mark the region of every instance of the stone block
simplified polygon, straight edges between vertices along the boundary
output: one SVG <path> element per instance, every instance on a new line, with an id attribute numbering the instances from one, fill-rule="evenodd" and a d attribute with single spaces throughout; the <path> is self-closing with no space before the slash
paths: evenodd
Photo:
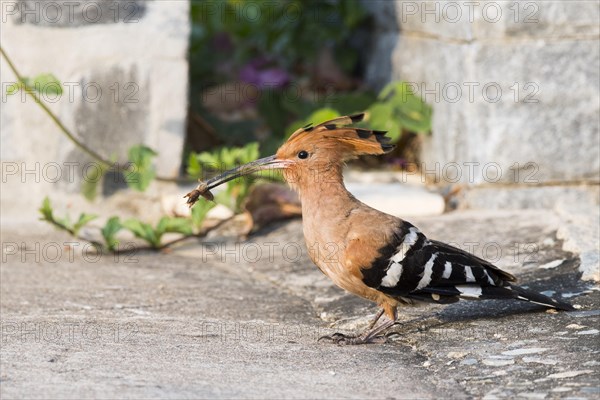
<path id="1" fill-rule="evenodd" d="M 36 0 L 19 0 L 17 1 L 6 1 L 2 11 L 17 24 L 28 24 L 41 26 L 70 28 L 87 25 L 104 24 L 111 24 L 137 21 L 144 16 L 147 8 L 145 2 L 141 0 L 84 0 L 69 2 L 48 2 Z"/>
<path id="2" fill-rule="evenodd" d="M 589 1 L 450 1 L 420 1 L 402 0 L 396 2 L 396 17 L 403 34 L 431 37 L 443 40 L 455 40 L 468 42 L 475 40 L 494 40 L 534 38 L 546 39 L 551 38 L 589 38 L 598 36 L 600 29 L 598 22 L 600 15 L 600 8 L 597 2 Z"/>
<path id="3" fill-rule="evenodd" d="M 600 6 L 598 2 L 592 1 L 537 1 L 507 1 L 482 1 L 480 11 L 474 13 L 475 17 L 472 30 L 474 39 L 524 39 L 528 38 L 537 39 L 588 39 L 596 37 L 600 34 L 600 26 L 597 22 L 600 18 Z"/>
<path id="4" fill-rule="evenodd" d="M 373 183 L 368 185 L 357 183 L 348 183 L 346 185 L 349 191 L 358 199 L 371 207 L 388 214 L 403 218 L 417 216 L 426 216 L 439 215 L 444 212 L 445 205 L 443 197 L 436 193 L 428 191 L 423 187 L 409 185 L 405 185 L 398 183 Z"/>
<path id="5" fill-rule="evenodd" d="M 458 163 L 463 170 L 462 178 L 467 178 L 465 168 L 470 162 L 482 167 L 487 165 L 502 172 L 501 177 L 477 175 L 472 180 L 460 179 L 467 183 L 522 182 L 528 176 L 533 180 L 524 183 L 600 179 L 600 135 L 597 119 L 600 109 L 600 96 L 596 88 L 600 85 L 600 49 L 596 40 L 579 40 L 508 42 L 465 44 L 402 35 L 393 54 L 393 78 L 412 82 L 425 100 L 434 107 L 433 134 L 426 142 L 423 155 L 428 170 L 442 169 L 449 163 Z M 534 168 L 536 173 L 532 176 L 525 172 L 516 176 L 510 169 Z"/>
<path id="6" fill-rule="evenodd" d="M 397 23 L 401 28 L 403 34 L 415 36 L 443 38 L 459 40 L 468 40 L 472 39 L 473 26 L 475 11 L 463 2 L 419 1 L 398 0 L 395 2 Z"/>
<path id="7" fill-rule="evenodd" d="M 516 187 L 510 188 L 504 187 L 500 188 L 492 186 L 482 187 L 475 187 L 465 191 L 460 202 L 462 208 L 485 210 L 518 209 L 554 209 L 565 204 L 575 205 L 587 209 L 597 208 L 600 203 L 600 192 L 598 186 L 590 186 L 582 185 L 580 186 L 550 186 L 544 187 L 530 186 Z"/>
<path id="8" fill-rule="evenodd" d="M 128 147 L 138 144 L 149 146 L 159 153 L 155 165 L 159 176 L 177 177 L 180 171 L 185 135 L 185 121 L 187 110 L 187 50 L 190 30 L 188 1 L 166 2 L 119 1 L 81 2 L 14 2 L 4 1 L 0 4 L 3 14 L 1 34 L 2 46 L 24 77 L 52 72 L 62 84 L 65 92 L 57 98 L 41 97 L 50 109 L 54 111 L 68 128 L 87 145 L 106 158 L 126 161 Z M 69 141 L 46 114 L 29 98 L 20 95 L 4 96 L 6 86 L 16 80 L 3 57 L 1 62 L 2 104 L 0 112 L 2 130 L 0 155 L 6 180 L 12 190 L 2 192 L 3 205 L 11 202 L 21 206 L 37 206 L 45 193 L 54 196 L 78 192 L 85 169 L 92 159 Z M 42 170 L 53 164 L 58 165 L 62 179 L 47 179 Z M 91 18 L 92 8 L 100 7 L 103 17 L 97 20 Z M 56 8 L 60 9 L 62 18 L 54 18 Z M 32 174 L 22 177 L 25 170 L 34 170 Z M 16 174 L 10 172 L 17 166 Z M 15 11 L 9 7 L 18 6 Z"/>

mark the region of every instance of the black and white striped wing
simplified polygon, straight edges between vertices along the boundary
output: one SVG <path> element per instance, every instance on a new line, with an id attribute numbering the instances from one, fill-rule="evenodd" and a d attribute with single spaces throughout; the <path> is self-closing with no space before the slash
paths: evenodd
<path id="1" fill-rule="evenodd" d="M 470 299 L 492 299 L 513 298 L 530 301 L 548 306 L 560 308 L 569 306 L 545 296 L 510 284 L 516 280 L 514 276 L 501 270 L 485 260 L 450 245 L 429 239 L 415 227 L 405 222 L 402 230 L 405 235 L 398 235 L 395 249 L 391 246 L 386 246 L 388 264 L 382 273 L 380 282 L 375 287 L 380 291 L 392 297 L 442 303 L 449 303 L 457 301 L 461 298 Z"/>

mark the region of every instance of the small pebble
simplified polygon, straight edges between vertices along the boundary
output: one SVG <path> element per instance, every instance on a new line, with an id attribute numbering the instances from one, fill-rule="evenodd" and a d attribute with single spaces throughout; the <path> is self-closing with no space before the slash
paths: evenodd
<path id="1" fill-rule="evenodd" d="M 449 358 L 457 359 L 465 357 L 468 354 L 465 352 L 449 352 L 447 355 L 448 359 Z"/>
<path id="2" fill-rule="evenodd" d="M 505 366 L 514 364 L 514 359 L 499 359 L 489 358 L 491 359 L 486 359 L 482 361 L 484 365 L 493 366 Z"/>
<path id="3" fill-rule="evenodd" d="M 577 332 L 577 335 L 591 335 L 598 334 L 600 331 L 597 329 L 593 329 L 589 330 L 581 331 Z"/>
<path id="4" fill-rule="evenodd" d="M 530 354 L 534 354 L 544 352 L 548 350 L 547 348 L 521 348 L 523 349 L 518 349 L 506 351 L 501 354 L 511 356 Z"/>
<path id="5" fill-rule="evenodd" d="M 600 394 L 600 387 L 596 387 L 583 387 L 579 390 L 585 393 L 596 394 Z"/>
<path id="6" fill-rule="evenodd" d="M 564 387 L 557 387 L 550 390 L 553 392 L 566 392 L 574 390 L 572 389 L 574 388 Z"/>
<path id="7" fill-rule="evenodd" d="M 541 399 L 545 399 L 547 395 L 548 394 L 543 393 L 529 392 L 521 392 L 523 393 L 519 393 L 519 396 L 524 398 L 531 399 L 536 399 L 534 400 Z"/>
<path id="8" fill-rule="evenodd" d="M 582 364 L 585 366 L 596 366 L 600 365 L 600 362 L 598 361 L 589 361 Z"/>
<path id="9" fill-rule="evenodd" d="M 546 359 L 535 357 L 524 357 L 522 362 L 531 363 L 535 363 L 547 365 L 555 365 L 559 362 L 558 361 L 550 359 Z"/>
<path id="10" fill-rule="evenodd" d="M 547 238 L 543 240 L 542 243 L 545 247 L 551 247 L 555 245 L 555 241 L 551 238 Z"/>
<path id="11" fill-rule="evenodd" d="M 591 291 L 587 290 L 586 291 L 580 292 L 576 292 L 562 293 L 561 296 L 563 298 L 569 298 L 581 295 L 582 294 L 591 293 Z"/>
<path id="12" fill-rule="evenodd" d="M 567 329 L 573 329 L 577 330 L 582 329 L 587 327 L 582 325 L 576 324 L 571 324 L 566 326 Z"/>
<path id="13" fill-rule="evenodd" d="M 599 316 L 600 314 L 600 310 L 586 310 L 582 311 L 572 312 L 571 313 L 570 315 L 576 318 L 585 318 L 593 316 Z M 584 307 L 583 306 L 576 304 L 575 303 L 574 308 L 580 309 Z"/>
<path id="14" fill-rule="evenodd" d="M 590 370 L 580 370 L 578 371 L 567 371 L 559 373 L 552 374 L 547 376 L 546 378 L 551 379 L 560 379 L 576 377 L 577 376 L 591 373 L 594 371 Z"/>
<path id="15" fill-rule="evenodd" d="M 565 260 L 563 259 L 558 259 L 560 260 L 555 260 L 545 264 L 544 264 L 538 267 L 540 268 L 543 269 L 552 269 L 557 267 L 561 265 Z"/>

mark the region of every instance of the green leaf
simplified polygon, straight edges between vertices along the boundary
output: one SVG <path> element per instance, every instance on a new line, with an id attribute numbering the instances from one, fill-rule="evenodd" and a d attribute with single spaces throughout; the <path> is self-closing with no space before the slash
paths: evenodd
<path id="1" fill-rule="evenodd" d="M 234 180 L 227 183 L 226 189 L 215 194 L 214 202 L 217 204 L 221 204 L 234 211 L 235 206 L 232 200 L 233 194 L 231 188 L 235 187 Z"/>
<path id="2" fill-rule="evenodd" d="M 188 163 L 188 173 L 195 174 L 199 175 L 201 170 L 208 169 L 215 171 L 221 169 L 229 169 L 254 161 L 260 157 L 259 142 L 252 142 L 242 147 L 232 147 L 234 148 L 223 147 L 213 152 L 205 152 L 198 154 L 191 154 Z M 241 207 L 249 192 L 249 190 L 256 181 L 252 176 L 247 176 L 227 182 L 226 191 L 222 191 L 216 195 L 215 202 L 226 206 L 236 212 L 241 212 Z M 205 210 L 201 210 L 196 206 L 192 210 L 193 218 L 193 226 L 199 229 L 206 214 L 211 207 Z M 197 213 L 195 218 L 193 212 Z"/>
<path id="3" fill-rule="evenodd" d="M 63 89 L 59 80 L 52 74 L 47 73 L 37 75 L 33 78 L 23 77 L 21 81 L 15 83 L 8 86 L 6 90 L 6 95 L 11 95 L 16 94 L 19 90 L 24 89 L 30 91 L 34 91 L 44 95 L 52 95 L 57 96 L 62 95 Z"/>
<path id="4" fill-rule="evenodd" d="M 428 132 L 431 130 L 432 112 L 432 108 L 413 92 L 409 84 L 405 82 L 391 82 L 380 93 L 378 97 L 383 103 L 388 104 L 392 106 L 392 113 L 399 122 L 401 126 L 413 132 Z"/>
<path id="5" fill-rule="evenodd" d="M 167 222 L 169 217 L 165 216 L 164 215 L 159 221 L 154 231 L 156 236 L 160 239 L 162 236 L 166 231 Z"/>
<path id="6" fill-rule="evenodd" d="M 164 233 L 170 232 L 171 233 L 180 233 L 184 235 L 193 235 L 192 222 L 190 219 L 177 217 L 163 217 L 159 223 L 164 220 Z M 203 203 L 210 203 L 208 202 L 200 202 Z"/>
<path id="7" fill-rule="evenodd" d="M 148 187 L 155 176 L 155 170 L 152 164 L 152 160 L 157 154 L 155 151 L 144 145 L 138 145 L 130 148 L 128 154 L 129 160 L 131 167 L 125 174 L 125 179 L 130 188 L 140 191 L 144 191 Z"/>
<path id="8" fill-rule="evenodd" d="M 379 101 L 380 100 L 385 101 L 392 94 L 398 89 L 398 82 L 390 82 L 382 89 L 377 97 Z"/>
<path id="9" fill-rule="evenodd" d="M 146 232 L 144 228 L 144 223 L 143 223 L 139 220 L 132 218 L 124 221 L 122 225 L 124 228 L 132 232 L 137 237 L 144 238 L 146 234 Z"/>
<path id="10" fill-rule="evenodd" d="M 215 152 L 215 154 L 208 152 L 203 152 L 197 155 L 197 157 L 199 162 L 204 163 L 217 163 L 219 159 L 219 154 Z"/>
<path id="11" fill-rule="evenodd" d="M 309 117 L 305 119 L 306 123 L 312 123 L 317 124 L 329 120 L 336 118 L 340 116 L 339 112 L 332 108 L 324 107 L 313 112 Z"/>
<path id="12" fill-rule="evenodd" d="M 160 246 L 160 240 L 152 226 L 137 219 L 132 218 L 125 220 L 121 225 L 126 229 L 132 232 L 135 236 L 148 242 L 151 246 L 156 248 Z"/>
<path id="13" fill-rule="evenodd" d="M 49 198 L 45 197 L 40 208 L 38 209 L 41 215 L 42 215 L 40 219 L 49 222 L 57 228 L 66 231 L 75 236 L 77 235 L 78 228 L 72 224 L 69 214 L 62 218 L 58 218 L 54 215 L 52 207 Z M 80 220 L 85 224 L 86 223 L 85 219 L 80 216 Z"/>
<path id="14" fill-rule="evenodd" d="M 241 164 L 245 164 L 253 161 L 259 158 L 260 153 L 259 150 L 259 143 L 257 142 L 247 143 L 243 148 L 239 148 L 238 162 Z"/>
<path id="15" fill-rule="evenodd" d="M 99 185 L 102 181 L 104 176 L 108 170 L 104 165 L 99 163 L 94 163 L 95 168 L 87 168 L 86 173 L 83 180 L 81 188 L 82 194 L 89 202 L 95 199 L 97 195 Z"/>
<path id="16" fill-rule="evenodd" d="M 98 217 L 97 215 L 81 213 L 79 217 L 78 221 L 73 224 L 73 230 L 75 235 L 77 235 L 80 229 L 91 221 L 97 218 Z"/>
<path id="17" fill-rule="evenodd" d="M 186 171 L 189 177 L 193 179 L 201 179 L 203 169 L 198 158 L 198 153 L 191 152 L 188 157 L 187 167 Z"/>
<path id="18" fill-rule="evenodd" d="M 224 148 L 226 147 L 222 148 L 219 154 L 219 160 L 222 165 L 222 167 L 227 169 L 232 168 L 235 166 L 236 162 L 236 150 L 232 148 Z"/>
<path id="19" fill-rule="evenodd" d="M 32 89 L 39 93 L 49 95 L 61 95 L 63 92 L 62 86 L 59 80 L 52 74 L 47 73 L 35 76 L 27 86 Z"/>
<path id="20" fill-rule="evenodd" d="M 201 178 L 201 172 L 206 169 L 216 171 L 220 169 L 228 169 L 256 160 L 260 155 L 258 142 L 251 142 L 241 148 L 233 147 L 223 147 L 212 152 L 203 152 L 199 154 L 192 153 L 189 158 L 188 163 L 188 172 L 192 177 Z"/>
<path id="21" fill-rule="evenodd" d="M 393 141 L 397 141 L 400 137 L 401 131 L 400 123 L 394 115 L 392 104 L 379 102 L 374 104 L 368 109 L 369 117 L 369 126 L 373 129 L 387 131 L 389 136 Z"/>
<path id="22" fill-rule="evenodd" d="M 39 211 L 42 215 L 42 220 L 50 221 L 48 222 L 54 221 L 53 211 L 49 198 L 46 196 L 43 201 L 42 205 L 39 209 Z"/>
<path id="23" fill-rule="evenodd" d="M 114 251 L 119 242 L 116 238 L 116 235 L 123 227 L 118 216 L 113 216 L 107 221 L 105 225 L 101 230 L 102 235 L 109 250 Z"/>
<path id="24" fill-rule="evenodd" d="M 197 229 L 200 229 L 208 213 L 212 208 L 216 206 L 216 202 L 202 201 L 201 202 L 197 202 L 191 210 L 191 218 L 193 226 Z"/>
<path id="25" fill-rule="evenodd" d="M 427 132 L 431 130 L 432 112 L 432 108 L 411 92 L 407 94 L 404 98 L 399 99 L 395 95 L 396 107 L 396 111 L 402 125 L 407 129 L 414 132 Z M 399 101 L 404 100 L 403 103 Z"/>
<path id="26" fill-rule="evenodd" d="M 290 125 L 286 131 L 286 137 L 289 137 L 296 130 L 310 123 L 316 124 L 339 117 L 341 115 L 335 109 L 328 107 L 323 107 L 312 112 L 308 117 L 301 121 L 297 121 Z"/>
<path id="27" fill-rule="evenodd" d="M 416 133 L 425 132 L 429 132 L 431 129 L 431 119 L 432 113 L 431 109 L 425 109 L 421 111 L 399 110 L 399 120 L 402 126 L 411 131 Z"/>
<path id="28" fill-rule="evenodd" d="M 50 201 L 48 197 L 45 197 L 39 210 L 39 211 L 42 216 L 40 220 L 46 221 L 52 224 L 56 228 L 66 231 L 71 234 L 75 236 L 77 233 L 72 226 L 68 213 L 64 218 L 58 218 L 53 214 L 53 210 Z"/>

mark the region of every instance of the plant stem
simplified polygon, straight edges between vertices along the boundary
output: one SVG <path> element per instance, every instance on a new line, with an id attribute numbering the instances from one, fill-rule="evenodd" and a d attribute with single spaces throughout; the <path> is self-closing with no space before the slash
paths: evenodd
<path id="1" fill-rule="evenodd" d="M 75 145 L 84 152 L 99 162 L 105 167 L 112 170 L 115 169 L 122 171 L 130 171 L 132 167 L 130 164 L 123 165 L 119 165 L 110 161 L 88 147 L 75 137 L 75 136 L 49 108 L 45 105 L 34 91 L 24 87 L 23 89 L 27 95 L 31 96 L 34 100 L 57 126 L 64 135 Z M 24 85 L 25 81 L 23 77 L 19 72 L 3 48 L 0 45 L 0 52 L 7 62 L 7 63 L 19 82 Z M 155 179 L 161 181 L 184 183 L 193 182 L 193 180 L 185 179 L 171 178 L 156 176 Z"/>
<path id="2" fill-rule="evenodd" d="M 104 249 L 104 245 L 101 243 L 97 241 L 89 239 L 87 239 L 76 234 L 73 230 L 69 228 L 65 225 L 55 220 L 51 220 L 44 218 L 43 219 L 43 220 L 58 228 L 67 232 L 72 236 L 77 239 L 83 241 L 89 242 L 97 248 Z"/>
<path id="3" fill-rule="evenodd" d="M 83 151 L 101 163 L 106 167 L 111 168 L 114 166 L 111 162 L 105 159 L 100 155 L 80 142 L 64 125 L 60 120 L 40 99 L 34 91 L 24 88 L 26 94 L 30 95 L 33 99 L 43 110 L 69 139 L 69 140 Z M 2 47 L 0 47 L 0 52 L 4 57 L 16 77 L 18 81 L 24 84 L 24 78 L 18 71 Z"/>
<path id="4" fill-rule="evenodd" d="M 228 221 L 234 217 L 230 217 L 220 221 L 214 226 L 202 232 L 194 234 L 189 235 L 185 235 L 181 237 L 162 244 L 158 246 L 147 245 L 145 246 L 137 246 L 131 247 L 124 249 L 117 249 L 110 251 L 114 254 L 127 254 L 136 252 L 141 250 L 145 250 L 160 251 L 165 250 L 176 244 L 192 238 L 202 239 L 212 230 L 217 228 Z M 78 237 L 76 238 L 90 242 L 90 240 Z M 103 248 L 105 246 L 100 246 Z"/>

